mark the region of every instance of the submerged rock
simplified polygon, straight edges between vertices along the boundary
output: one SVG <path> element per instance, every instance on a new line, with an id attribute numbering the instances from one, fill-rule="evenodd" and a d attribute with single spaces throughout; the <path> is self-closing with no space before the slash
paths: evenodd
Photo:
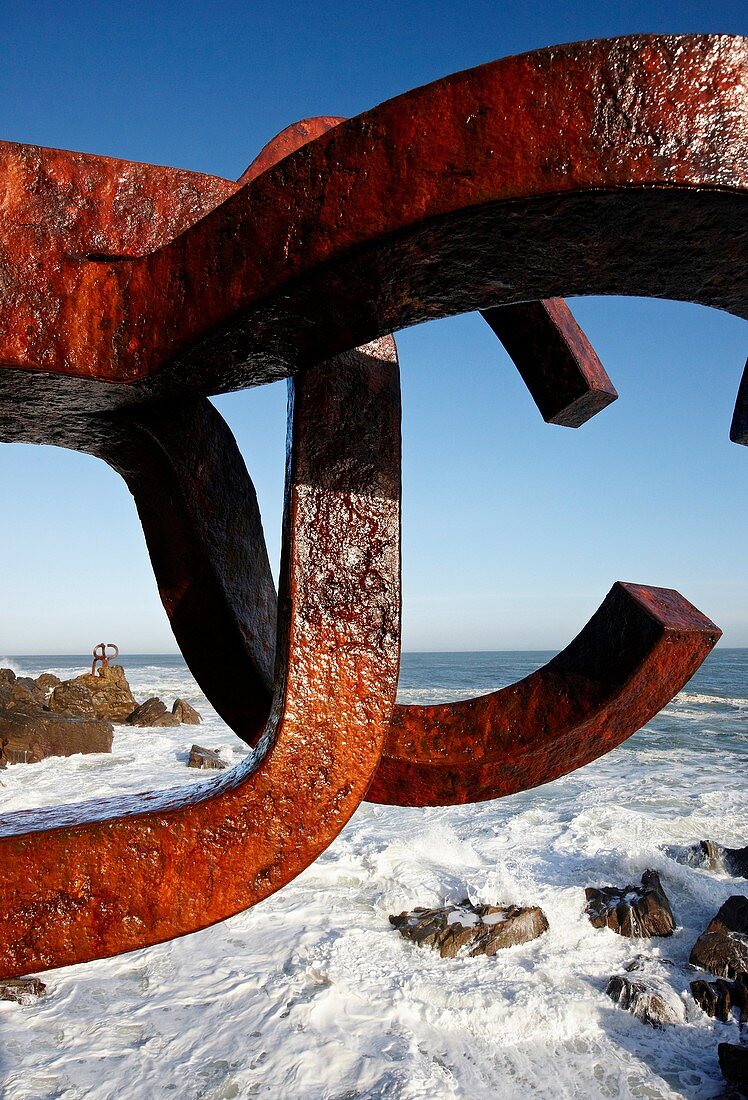
<path id="1" fill-rule="evenodd" d="M 172 713 L 177 719 L 179 723 L 196 725 L 202 722 L 201 716 L 198 711 L 183 699 L 177 698 L 174 703 L 172 709 Z"/>
<path id="2" fill-rule="evenodd" d="M 201 769 L 222 770 L 228 767 L 227 763 L 223 761 L 219 754 L 212 750 L 193 744 L 190 750 L 188 762 L 188 767 L 192 768 Z"/>
<path id="3" fill-rule="evenodd" d="M 49 702 L 50 708 L 55 712 L 70 716 L 89 718 L 98 718 L 117 723 L 123 723 L 136 707 L 137 703 L 131 691 L 122 666 L 108 665 L 95 674 L 87 673 L 60 683 L 52 692 Z"/>
<path id="4" fill-rule="evenodd" d="M 732 1008 L 738 1011 L 741 1025 L 748 1022 L 748 973 L 740 973 L 733 982 L 721 978 L 712 983 L 702 979 L 690 982 L 690 989 L 694 1000 L 707 1015 L 722 1022 L 728 1022 Z"/>
<path id="5" fill-rule="evenodd" d="M 458 904 L 429 909 L 418 907 L 412 911 L 390 916 L 389 921 L 403 937 L 421 946 L 429 946 L 438 951 L 443 958 L 453 958 L 461 948 L 470 945 L 469 956 L 493 955 L 499 950 L 536 939 L 548 929 L 548 922 L 540 907 L 473 905 L 467 898 Z"/>
<path id="6" fill-rule="evenodd" d="M 22 1005 L 29 1005 L 37 997 L 44 995 L 47 986 L 39 978 L 17 978 L 0 980 L 0 1000 L 13 1001 Z"/>
<path id="7" fill-rule="evenodd" d="M 168 710 L 162 700 L 156 697 L 151 697 L 141 704 L 135 707 L 127 717 L 127 724 L 142 727 L 172 727 L 180 724 L 179 718 Z"/>
<path id="8" fill-rule="evenodd" d="M 729 898 L 723 905 L 694 945 L 689 960 L 691 964 L 723 978 L 734 979 L 743 972 L 748 971 L 748 898 L 738 895 Z"/>
<path id="9" fill-rule="evenodd" d="M 669 901 L 663 889 L 657 871 L 647 869 L 642 876 L 642 886 L 629 885 L 623 888 L 609 887 L 598 888 L 588 887 L 585 891 L 587 902 L 585 911 L 594 927 L 601 928 L 606 926 L 619 935 L 634 937 L 669 936 L 674 932 L 676 925 Z"/>
<path id="10" fill-rule="evenodd" d="M 668 855 L 677 862 L 690 866 L 697 867 L 735 877 L 748 877 L 748 846 L 741 848 L 729 848 L 709 840 L 702 840 L 692 845 L 681 847 L 671 846 L 665 849 Z"/>
<path id="11" fill-rule="evenodd" d="M 726 1043 L 720 1043 L 718 1047 L 718 1057 L 721 1070 L 724 1077 L 742 1096 L 748 1096 L 748 1046 L 742 1046 Z"/>
<path id="12" fill-rule="evenodd" d="M 627 1010 L 643 1022 L 659 1029 L 685 1021 L 685 1008 L 683 1002 L 667 984 L 649 975 L 643 975 L 633 978 L 622 975 L 614 975 L 609 979 L 605 992 L 621 1008 Z"/>

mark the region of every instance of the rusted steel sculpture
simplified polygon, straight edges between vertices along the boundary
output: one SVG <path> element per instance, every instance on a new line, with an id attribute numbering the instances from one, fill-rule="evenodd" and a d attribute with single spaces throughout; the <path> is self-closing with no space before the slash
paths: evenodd
<path id="1" fill-rule="evenodd" d="M 482 698 L 436 707 L 395 707 L 399 646 L 399 388 L 393 331 L 430 318 L 479 309 L 509 351 L 546 421 L 577 427 L 616 397 L 615 390 L 560 294 L 614 293 L 679 297 L 747 316 L 748 42 L 727 36 L 630 37 L 542 50 L 436 81 L 351 120 L 311 118 L 271 141 L 237 183 L 187 172 L 13 144 L 0 145 L 0 439 L 63 445 L 101 456 L 123 475 L 135 497 L 165 609 L 189 666 L 217 710 L 253 748 L 245 764 L 199 787 L 56 810 L 12 814 L 0 823 L 0 977 L 105 956 L 199 929 L 260 900 L 292 878 L 332 841 L 363 798 L 410 805 L 449 804 L 495 797 L 551 780 L 612 749 L 660 709 L 693 673 L 720 635 L 715 626 L 675 591 L 618 583 L 576 641 L 533 676 Z M 254 490 L 235 443 L 207 395 L 289 377 L 289 451 L 280 592 L 276 601 Z M 743 380 L 733 423 L 733 439 L 748 441 L 748 382 Z"/>
<path id="2" fill-rule="evenodd" d="M 119 647 L 114 643 L 97 643 L 92 652 L 93 659 L 91 670 L 92 675 L 96 674 L 97 665 L 101 665 L 101 671 L 105 670 L 109 664 L 109 659 L 115 659 L 120 655 Z M 114 651 L 108 655 L 107 650 Z"/>

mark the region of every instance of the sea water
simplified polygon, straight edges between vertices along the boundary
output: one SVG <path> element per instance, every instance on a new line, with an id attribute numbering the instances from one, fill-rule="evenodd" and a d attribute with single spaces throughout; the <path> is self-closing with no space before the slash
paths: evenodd
<path id="1" fill-rule="evenodd" d="M 676 863 L 666 849 L 707 838 L 735 847 L 748 844 L 748 650 L 718 649 L 666 710 L 619 748 L 583 769 L 538 789 L 478 805 L 424 810 L 362 805 L 334 844 L 293 883 L 247 912 L 189 937 L 123 956 L 46 973 L 47 995 L 29 1007 L 0 1002 L 0 1096 L 5 1100 L 144 1098 L 355 1098 L 716 1097 L 724 1094 L 716 1053 L 718 1041 L 739 1042 L 738 1026 L 707 1019 L 688 996 L 690 947 L 730 894 L 748 892 L 748 883 Z M 248 750 L 215 715 L 178 656 L 122 656 L 136 698 L 182 696 L 204 714 L 201 727 L 141 729 L 116 726 L 112 754 L 53 759 L 0 771 L 0 812 L 204 782 L 206 774 L 185 767 L 192 742 L 216 749 L 231 766 Z M 541 905 L 551 927 L 540 939 L 487 958 L 444 960 L 401 939 L 386 918 L 408 907 L 456 901 L 467 894 L 474 901 Z M 546 662 L 549 653 L 404 654 L 399 700 L 425 704 L 481 694 L 522 677 Z M 672 938 L 632 941 L 592 927 L 583 912 L 585 885 L 632 884 L 650 867 L 659 871 L 679 926 Z M 658 1031 L 617 1007 L 603 994 L 609 977 L 640 952 L 662 962 L 654 966 L 683 1002 L 684 1023 Z M 86 658 L 0 657 L 21 675 L 52 671 L 65 678 L 86 670 Z"/>

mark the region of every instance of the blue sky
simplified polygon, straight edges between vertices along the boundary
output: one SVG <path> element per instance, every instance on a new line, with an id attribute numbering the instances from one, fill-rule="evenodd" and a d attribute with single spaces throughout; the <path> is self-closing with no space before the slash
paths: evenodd
<path id="1" fill-rule="evenodd" d="M 620 400 L 578 431 L 544 425 L 504 351 L 477 314 L 421 326 L 398 336 L 403 379 L 404 434 L 404 644 L 406 649 L 559 649 L 580 629 L 616 578 L 677 588 L 724 628 L 724 645 L 748 646 L 748 585 L 746 575 L 748 452 L 727 440 L 731 411 L 748 349 L 748 327 L 735 317 L 679 302 L 591 298 L 571 303 L 618 389 Z M 0 138 L 191 168 L 236 178 L 266 141 L 291 121 L 314 114 L 352 115 L 415 85 L 507 54 L 564 41 L 634 32 L 713 31 L 748 34 L 746 3 L 487 3 L 275 4 L 6 3 L 0 9 L 3 54 Z M 0 551 L 0 653 L 83 652 L 105 636 L 129 652 L 167 652 L 176 649 L 158 597 L 132 501 L 119 477 L 94 459 L 51 448 L 0 446 L 0 510 L 6 525 Z M 281 384 L 216 399 L 236 435 L 257 487 L 272 559 L 278 559 L 286 387 Z"/>

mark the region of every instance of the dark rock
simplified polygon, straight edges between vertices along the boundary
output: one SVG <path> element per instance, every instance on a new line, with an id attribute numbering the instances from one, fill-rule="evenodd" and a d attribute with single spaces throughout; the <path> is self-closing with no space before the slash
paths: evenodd
<path id="1" fill-rule="evenodd" d="M 0 1000 L 14 1001 L 22 1005 L 32 1004 L 34 998 L 44 995 L 47 985 L 37 978 L 18 978 L 0 980 Z"/>
<path id="2" fill-rule="evenodd" d="M 741 1024 L 748 1022 L 748 973 L 740 973 L 733 983 L 722 978 L 713 983 L 703 980 L 697 980 L 690 983 L 691 993 L 695 1001 L 707 1015 L 722 1022 L 728 1022 L 732 1008 L 739 1012 L 739 1019 Z"/>
<path id="3" fill-rule="evenodd" d="M 30 677 L 16 677 L 14 688 L 17 690 L 22 689 L 41 707 L 46 705 L 47 697 L 44 691 L 38 684 L 36 680 Z"/>
<path id="4" fill-rule="evenodd" d="M 0 684 L 5 684 L 10 685 L 15 681 L 16 675 L 14 671 L 8 668 L 0 668 Z"/>
<path id="5" fill-rule="evenodd" d="M 53 690 L 62 683 L 61 679 L 56 675 L 49 673 L 41 673 L 36 679 L 36 683 L 44 694 L 46 699 Z"/>
<path id="6" fill-rule="evenodd" d="M 44 702 L 40 697 L 38 690 L 32 691 L 21 681 L 15 679 L 11 681 L 0 681 L 0 709 L 7 711 L 31 712 L 42 709 Z"/>
<path id="7" fill-rule="evenodd" d="M 50 756 L 68 756 L 81 753 L 111 752 L 113 737 L 112 725 L 104 720 L 71 718 L 40 710 L 30 713 L 0 709 L 0 767 L 20 763 L 35 763 Z"/>
<path id="8" fill-rule="evenodd" d="M 737 895 L 728 899 L 698 939 L 692 950 L 689 961 L 693 965 L 724 978 L 735 979 L 737 975 L 748 970 L 748 898 Z"/>
<path id="9" fill-rule="evenodd" d="M 667 854 L 676 861 L 686 865 L 700 868 L 735 877 L 748 877 L 748 846 L 741 848 L 729 848 L 709 840 L 702 840 L 692 845 L 681 847 L 672 846 L 665 849 Z"/>
<path id="10" fill-rule="evenodd" d="M 76 717 L 99 718 L 113 722 L 123 723 L 136 707 L 137 703 L 131 691 L 122 666 L 110 665 L 100 669 L 97 674 L 87 673 L 61 683 L 53 690 L 49 702 L 50 707 L 54 712 Z"/>
<path id="11" fill-rule="evenodd" d="M 196 725 L 201 723 L 202 719 L 200 713 L 183 699 L 177 698 L 174 703 L 172 708 L 172 712 L 181 724 L 192 724 Z"/>
<path id="12" fill-rule="evenodd" d="M 228 767 L 227 763 L 223 761 L 218 753 L 212 750 L 193 744 L 190 751 L 188 762 L 188 767 L 202 769 L 222 770 Z"/>
<path id="13" fill-rule="evenodd" d="M 657 871 L 648 870 L 642 875 L 642 887 L 630 885 L 623 888 L 608 887 L 600 888 L 587 887 L 585 891 L 587 902 L 585 911 L 594 927 L 601 928 L 606 926 L 619 935 L 634 937 L 669 936 L 675 931 L 675 921 L 669 901 L 663 889 Z"/>
<path id="14" fill-rule="evenodd" d="M 142 727 L 163 727 L 179 725 L 179 720 L 175 715 L 168 711 L 163 701 L 156 697 L 151 697 L 134 709 L 127 717 L 127 724 Z"/>
<path id="15" fill-rule="evenodd" d="M 67 756 L 79 753 L 111 752 L 113 733 L 111 724 L 103 720 L 75 718 L 51 712 L 45 704 L 43 691 L 35 681 L 11 676 L 0 677 L 0 767 L 18 763 L 34 763 L 50 756 Z"/>
<path id="16" fill-rule="evenodd" d="M 439 951 L 443 958 L 453 958 L 461 948 L 471 945 L 470 956 L 493 955 L 499 950 L 535 939 L 548 929 L 548 922 L 542 910 L 536 907 L 473 905 L 467 898 L 458 904 L 429 909 L 418 907 L 412 911 L 389 916 L 390 923 L 406 938 L 421 946 L 428 946 Z"/>
<path id="17" fill-rule="evenodd" d="M 640 1020 L 658 1029 L 685 1022 L 685 1013 L 683 1003 L 671 988 L 651 977 L 633 979 L 622 975 L 614 975 L 609 979 L 605 992 L 620 1007 L 630 1012 Z"/>
<path id="18" fill-rule="evenodd" d="M 742 1046 L 721 1042 L 718 1046 L 718 1055 L 720 1067 L 725 1080 L 742 1096 L 748 1096 L 748 1046 Z"/>

